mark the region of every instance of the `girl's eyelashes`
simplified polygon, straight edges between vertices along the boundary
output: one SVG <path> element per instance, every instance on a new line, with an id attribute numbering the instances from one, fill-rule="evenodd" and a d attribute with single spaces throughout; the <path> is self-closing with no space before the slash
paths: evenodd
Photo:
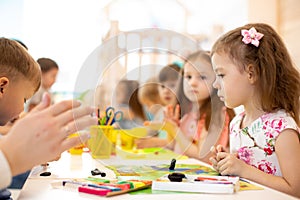
<path id="1" fill-rule="evenodd" d="M 168 88 L 166 89 L 171 89 L 176 87 L 176 84 L 162 84 L 159 86 L 163 89 Z"/>
<path id="2" fill-rule="evenodd" d="M 172 84 L 168 86 L 171 88 L 175 88 L 176 86 L 176 84 Z"/>
<path id="3" fill-rule="evenodd" d="M 223 78 L 224 76 L 224 74 L 217 74 L 218 77 Z"/>
<path id="4" fill-rule="evenodd" d="M 208 78 L 205 76 L 200 76 L 200 79 L 205 80 Z"/>
<path id="5" fill-rule="evenodd" d="M 197 79 L 204 80 L 208 79 L 207 78 L 207 76 L 201 75 L 197 75 Z M 192 75 L 185 75 L 184 78 L 188 80 L 192 79 Z M 195 75 L 194 77 L 196 77 Z"/>
<path id="6" fill-rule="evenodd" d="M 184 78 L 190 80 L 192 76 L 188 75 L 185 75 Z"/>

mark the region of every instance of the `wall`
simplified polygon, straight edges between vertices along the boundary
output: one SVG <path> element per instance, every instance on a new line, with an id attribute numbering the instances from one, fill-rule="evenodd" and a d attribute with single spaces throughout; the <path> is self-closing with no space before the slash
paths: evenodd
<path id="1" fill-rule="evenodd" d="M 284 39 L 286 43 L 288 48 L 292 55 L 292 57 L 299 69 L 300 69 L 300 43 L 299 39 L 300 31 L 300 1 L 298 0 L 282 0 L 278 1 L 280 9 L 278 12 L 279 18 L 279 30 Z"/>
<path id="2" fill-rule="evenodd" d="M 276 29 L 283 39 L 286 44 L 288 49 L 291 54 L 292 58 L 300 70 L 300 47 L 298 38 L 300 34 L 300 0 L 263 0 L 265 1 L 257 0 L 248 0 L 248 16 L 249 22 L 262 22 L 267 23 L 271 25 Z"/>

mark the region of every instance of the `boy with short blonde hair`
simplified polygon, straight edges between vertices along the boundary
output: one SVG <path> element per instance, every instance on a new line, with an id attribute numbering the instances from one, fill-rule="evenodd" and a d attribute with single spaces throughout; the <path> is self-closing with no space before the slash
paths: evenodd
<path id="1" fill-rule="evenodd" d="M 42 102 L 31 112 L 25 117 L 16 121 L 16 122 L 7 135 L 3 136 L 0 140 L 0 189 L 7 187 L 11 181 L 12 176 L 19 174 L 26 171 L 39 164 L 55 159 L 64 151 L 74 146 L 78 145 L 88 138 L 90 134 L 82 134 L 80 137 L 68 138 L 70 134 L 87 127 L 91 125 L 96 125 L 97 121 L 96 117 L 90 117 L 93 112 L 93 108 L 81 106 L 80 102 L 71 100 L 67 101 L 63 101 L 50 107 L 50 99 L 49 94 L 44 94 Z M 18 117 L 24 108 L 24 102 L 36 92 L 40 85 L 41 78 L 39 66 L 30 55 L 27 50 L 15 41 L 4 38 L 0 38 L 0 108 L 1 112 L 0 117 L 0 125 L 4 125 L 9 121 Z"/>

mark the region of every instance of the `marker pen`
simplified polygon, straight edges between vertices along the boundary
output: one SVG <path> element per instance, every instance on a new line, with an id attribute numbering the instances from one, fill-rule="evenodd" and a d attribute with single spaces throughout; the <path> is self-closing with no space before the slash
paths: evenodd
<path id="1" fill-rule="evenodd" d="M 91 184 L 87 184 L 87 186 L 97 188 L 107 189 L 113 191 L 119 191 L 122 189 L 120 188 L 106 185 L 101 185 Z"/>
<path id="2" fill-rule="evenodd" d="M 228 181 L 228 178 L 226 179 L 222 177 L 222 178 L 208 177 L 198 177 L 194 180 L 201 181 L 207 180 L 214 181 Z"/>
<path id="3" fill-rule="evenodd" d="M 233 184 L 233 182 L 229 181 L 220 181 L 206 180 L 200 181 L 196 179 L 194 180 L 195 182 L 193 183 L 202 183 L 217 184 Z"/>
<path id="4" fill-rule="evenodd" d="M 52 182 L 51 185 L 53 188 L 63 188 L 61 187 L 76 188 L 76 190 L 79 186 L 84 185 L 84 183 L 73 181 L 55 181 L 57 182 Z"/>
<path id="5" fill-rule="evenodd" d="M 98 185 L 99 184 L 94 184 L 86 182 L 71 181 L 67 180 L 68 181 L 57 182 L 51 183 L 52 187 L 57 188 L 62 186 L 65 187 L 76 189 L 80 187 L 81 186 L 87 186 L 91 187 L 96 188 L 108 189 L 112 191 L 118 191 L 122 190 L 121 187 L 118 187 L 107 184 L 109 185 L 104 184 L 106 183 L 102 184 Z M 129 187 L 128 185 L 127 187 Z"/>
<path id="6" fill-rule="evenodd" d="M 79 186 L 78 188 L 78 192 L 80 192 L 90 194 L 102 196 L 104 196 L 108 193 L 112 191 L 111 190 L 102 188 L 98 188 L 86 186 Z"/>
<path id="7" fill-rule="evenodd" d="M 239 178 L 239 180 L 250 184 L 251 183 L 247 180 L 243 178 Z"/>

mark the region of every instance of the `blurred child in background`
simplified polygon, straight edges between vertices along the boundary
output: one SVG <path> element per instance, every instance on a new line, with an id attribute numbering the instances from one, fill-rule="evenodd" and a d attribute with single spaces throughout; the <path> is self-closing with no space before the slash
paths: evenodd
<path id="1" fill-rule="evenodd" d="M 175 64 L 169 64 L 161 69 L 158 75 L 158 82 L 153 81 L 150 79 L 151 84 L 147 87 L 139 90 L 143 91 L 139 95 L 139 99 L 144 103 L 150 100 L 152 102 L 151 106 L 156 110 L 156 114 L 152 118 L 148 118 L 149 121 L 163 122 L 164 118 L 164 113 L 166 110 L 166 106 L 170 105 L 173 106 L 177 103 L 176 92 L 176 88 L 177 82 L 179 75 L 180 69 L 179 65 Z M 151 137 L 138 139 L 135 141 L 137 148 L 158 147 L 165 147 L 168 143 L 166 132 L 163 130 L 156 130 L 157 134 L 153 134 L 153 129 L 152 134 L 148 135 Z"/>
<path id="2" fill-rule="evenodd" d="M 159 92 L 157 79 L 155 77 L 149 79 L 143 84 L 140 86 L 138 94 L 138 99 L 141 104 L 144 105 L 145 109 L 146 116 L 148 121 L 154 121 L 163 119 L 162 101 L 161 100 Z"/>
<path id="3" fill-rule="evenodd" d="M 160 98 L 164 106 L 172 105 L 176 105 L 177 101 L 176 93 L 176 89 L 178 78 L 180 75 L 180 71 L 181 69 L 179 65 L 174 63 L 169 65 L 168 65 L 161 69 L 158 76 L 159 87 L 158 87 Z"/>
<path id="4" fill-rule="evenodd" d="M 121 110 L 124 114 L 123 119 L 117 124 L 119 128 L 124 129 L 130 129 L 136 127 L 143 126 L 143 124 L 146 119 L 143 108 L 141 104 L 138 100 L 139 84 L 139 82 L 135 80 L 120 80 L 117 85 L 114 94 L 115 102 L 115 106 L 116 110 Z"/>
<path id="5" fill-rule="evenodd" d="M 177 90 L 177 96 L 179 104 L 174 108 L 174 106 L 169 106 L 165 115 L 165 122 L 162 128 L 168 130 L 169 140 L 174 139 L 167 144 L 167 147 L 173 149 L 176 153 L 184 154 L 190 157 L 201 159 L 203 161 L 208 162 L 211 155 L 210 148 L 216 144 L 222 144 L 227 148 L 229 144 L 228 125 L 234 114 L 233 110 L 225 108 L 223 102 L 218 98 L 216 89 L 213 89 L 212 85 L 215 79 L 215 75 L 212 68 L 210 57 L 210 53 L 205 51 L 199 51 L 190 55 L 184 65 Z M 157 128 L 157 124 L 153 123 L 150 127 Z"/>
<path id="6" fill-rule="evenodd" d="M 42 74 L 41 75 L 41 85 L 39 89 L 34 95 L 31 99 L 30 98 L 26 104 L 26 108 L 28 112 L 29 111 L 38 104 L 40 103 L 44 92 L 49 92 L 53 84 L 55 83 L 59 68 L 56 62 L 53 60 L 49 58 L 39 58 L 37 61 L 40 66 Z"/>

